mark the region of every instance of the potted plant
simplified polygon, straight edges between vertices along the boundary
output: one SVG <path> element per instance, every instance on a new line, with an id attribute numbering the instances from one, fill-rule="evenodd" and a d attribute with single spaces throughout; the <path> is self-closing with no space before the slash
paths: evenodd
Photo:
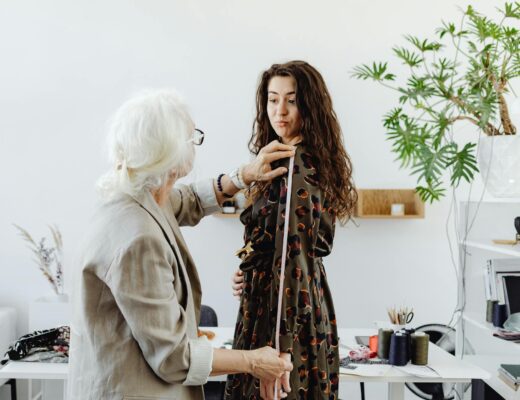
<path id="1" fill-rule="evenodd" d="M 446 187 L 443 181 L 444 172 L 449 171 L 450 178 L 449 185 L 457 187 L 462 179 L 470 183 L 479 169 L 489 192 L 497 196 L 515 197 L 520 195 L 520 141 L 510 115 L 506 97 L 512 91 L 511 81 L 520 76 L 520 31 L 516 27 L 520 18 L 520 2 L 506 3 L 500 11 L 501 17 L 498 22 L 478 13 L 471 5 L 463 13 L 461 23 L 443 22 L 437 32 L 438 40 L 421 39 L 410 35 L 404 36 L 409 45 L 405 47 L 395 46 L 392 51 L 400 61 L 409 67 L 407 75 L 398 84 L 396 75 L 389 71 L 387 62 L 377 62 L 357 66 L 352 73 L 353 77 L 364 80 L 373 80 L 399 93 L 399 105 L 388 112 L 383 119 L 383 123 L 401 166 L 411 168 L 412 174 L 417 174 L 417 191 L 423 200 L 433 202 L 445 195 Z M 454 139 L 454 125 L 460 121 L 466 121 L 475 125 L 480 134 L 478 140 L 460 146 Z M 476 155 L 478 149 L 479 164 Z"/>

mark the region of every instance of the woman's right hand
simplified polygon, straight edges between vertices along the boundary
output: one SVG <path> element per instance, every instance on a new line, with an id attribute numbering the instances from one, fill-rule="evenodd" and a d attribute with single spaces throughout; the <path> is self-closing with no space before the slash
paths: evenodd
<path id="1" fill-rule="evenodd" d="M 295 155 L 296 147 L 291 145 L 286 145 L 275 140 L 274 140 L 260 150 L 258 154 L 254 160 L 248 164 L 242 167 L 242 176 L 245 184 L 249 186 L 252 182 L 259 181 L 269 181 L 287 172 L 287 168 L 281 167 L 272 170 L 271 163 L 278 160 L 291 157 Z"/>
<path id="2" fill-rule="evenodd" d="M 259 379 L 269 381 L 281 378 L 286 373 L 284 372 L 292 371 L 293 367 L 292 363 L 283 358 L 281 358 L 276 350 L 268 346 L 266 346 L 258 349 L 245 352 L 249 362 L 250 368 L 249 373 Z"/>
<path id="3" fill-rule="evenodd" d="M 244 287 L 244 282 L 243 271 L 239 269 L 237 269 L 234 273 L 232 278 L 232 282 L 233 296 L 235 296 L 239 301 Z"/>

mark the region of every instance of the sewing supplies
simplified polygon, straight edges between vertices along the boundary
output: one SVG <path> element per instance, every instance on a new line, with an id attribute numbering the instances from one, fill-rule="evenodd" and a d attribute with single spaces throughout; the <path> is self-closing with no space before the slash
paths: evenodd
<path id="1" fill-rule="evenodd" d="M 401 307 L 398 311 L 395 307 L 387 309 L 388 315 L 392 324 L 402 326 L 410 323 L 413 319 L 414 315 L 413 308 Z"/>
<path id="2" fill-rule="evenodd" d="M 353 361 L 357 361 L 366 360 L 374 357 L 375 355 L 368 347 L 364 346 L 359 346 L 359 347 L 350 351 L 349 352 L 349 358 Z"/>
<path id="3" fill-rule="evenodd" d="M 392 334 L 390 342 L 389 357 L 389 364 L 397 366 L 403 366 L 407 364 L 410 359 L 410 336 L 405 332 L 401 331 L 396 333 Z"/>
<path id="4" fill-rule="evenodd" d="M 378 349 L 378 335 L 373 335 L 369 337 L 369 348 L 371 352 L 376 353 L 377 353 Z"/>
<path id="5" fill-rule="evenodd" d="M 282 302 L 284 289 L 285 267 L 287 255 L 287 249 L 289 225 L 292 185 L 292 178 L 294 167 L 294 156 L 292 156 L 289 163 L 288 174 L 287 192 L 283 236 L 283 241 L 280 276 L 279 281 L 278 300 L 275 335 L 275 347 L 278 352 L 280 352 L 280 330 L 281 316 Z M 278 380 L 275 381 L 274 396 L 274 400 L 278 400 Z"/>
<path id="6" fill-rule="evenodd" d="M 411 362 L 416 365 L 427 365 L 428 361 L 429 336 L 429 335 L 423 332 L 417 332 L 412 334 L 411 335 Z"/>
<path id="7" fill-rule="evenodd" d="M 499 303 L 495 304 L 494 305 L 492 320 L 494 326 L 502 328 L 504 323 L 507 319 L 507 309 L 506 304 L 497 304 Z"/>
<path id="8" fill-rule="evenodd" d="M 371 365 L 383 365 L 388 364 L 388 360 L 382 360 L 377 358 L 375 359 L 369 359 L 357 361 L 351 360 L 350 357 L 345 357 L 340 359 L 340 367 L 351 369 L 355 369 L 356 368 L 356 364 Z"/>
<path id="9" fill-rule="evenodd" d="M 487 300 L 486 305 L 486 321 L 489 322 L 493 322 L 493 311 L 496 303 L 497 304 L 498 304 L 498 300 Z"/>
<path id="10" fill-rule="evenodd" d="M 388 329 L 380 328 L 378 332 L 378 349 L 377 354 L 380 359 L 389 359 L 390 342 L 393 331 L 392 329 Z"/>

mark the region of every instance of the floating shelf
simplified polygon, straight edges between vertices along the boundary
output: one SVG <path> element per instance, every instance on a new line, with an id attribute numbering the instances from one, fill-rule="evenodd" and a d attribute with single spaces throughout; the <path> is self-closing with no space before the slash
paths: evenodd
<path id="1" fill-rule="evenodd" d="M 356 207 L 355 216 L 359 218 L 384 219 L 415 219 L 424 218 L 424 204 L 414 189 L 358 189 L 358 202 Z M 404 204 L 405 210 L 405 214 L 401 216 L 391 215 L 391 204 L 398 203 Z"/>
<path id="2" fill-rule="evenodd" d="M 489 244 L 473 241 L 466 241 L 465 243 L 459 242 L 460 245 L 465 245 L 468 247 L 476 248 L 509 256 L 520 257 L 520 245 L 501 245 L 492 243 L 491 239 Z"/>
<path id="3" fill-rule="evenodd" d="M 239 218 L 240 215 L 243 210 L 240 210 L 240 212 L 236 212 L 232 214 L 224 213 L 220 212 L 214 213 L 212 215 L 219 218 Z"/>
<path id="4" fill-rule="evenodd" d="M 487 335 L 491 342 L 492 340 L 495 346 L 499 345 L 501 349 L 503 349 L 504 353 L 513 354 L 517 354 L 517 357 L 520 357 L 520 343 L 513 341 L 509 341 L 493 336 L 493 333 L 498 329 L 492 325 L 494 324 L 488 322 L 483 318 L 479 316 L 473 312 L 464 312 L 463 317 L 464 321 L 470 324 L 474 327 L 478 329 L 482 334 Z"/>

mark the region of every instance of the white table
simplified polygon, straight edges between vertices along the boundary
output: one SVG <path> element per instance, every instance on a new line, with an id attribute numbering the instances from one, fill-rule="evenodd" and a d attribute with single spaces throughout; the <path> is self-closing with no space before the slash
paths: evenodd
<path id="1" fill-rule="evenodd" d="M 418 383 L 422 382 L 459 383 L 469 383 L 473 379 L 487 379 L 491 376 L 486 371 L 467 362 L 457 358 L 434 344 L 430 343 L 428 354 L 428 366 L 438 373 L 438 377 L 421 377 L 403 372 L 399 367 L 393 367 L 383 376 L 374 377 L 370 376 L 357 376 L 348 373 L 348 370 L 341 368 L 340 373 L 340 381 L 369 382 L 388 382 L 388 400 L 404 400 L 404 387 L 406 382 L 411 382 Z M 357 345 L 355 336 L 369 336 L 377 333 L 375 329 L 339 329 L 340 345 L 349 347 Z"/>
<path id="2" fill-rule="evenodd" d="M 39 399 L 43 398 L 43 388 L 47 380 L 64 380 L 64 386 L 63 399 L 66 400 L 66 395 L 67 389 L 66 384 L 68 372 L 68 363 L 49 363 L 33 362 L 11 361 L 0 369 L 0 378 L 13 379 L 24 379 L 29 380 L 29 391 L 28 396 L 30 400 Z M 45 382 L 42 385 L 42 390 L 36 393 L 33 392 L 32 380 L 41 380 Z"/>
<path id="3" fill-rule="evenodd" d="M 383 376 L 365 376 L 353 375 L 351 371 L 341 368 L 340 373 L 340 381 L 347 382 L 386 382 L 388 385 L 388 400 L 404 400 L 404 390 L 406 382 L 440 382 L 467 383 L 474 379 L 489 379 L 489 374 L 485 371 L 464 361 L 458 359 L 439 347 L 430 343 L 428 357 L 428 366 L 439 372 L 436 378 L 430 377 L 425 378 L 403 372 L 397 367 L 391 367 L 389 371 Z M 339 329 L 338 333 L 340 338 L 340 353 L 343 358 L 349 350 L 344 347 L 358 347 L 354 336 L 369 336 L 377 333 L 375 329 Z M 214 347 L 222 347 L 225 342 L 230 340 L 233 336 L 234 332 L 234 328 L 201 328 L 215 332 L 216 336 L 212 341 Z M 214 377 L 213 380 L 220 380 L 225 379 L 225 377 Z"/>
<path id="4" fill-rule="evenodd" d="M 406 382 L 442 382 L 467 383 L 474 379 L 489 379 L 489 375 L 486 371 L 456 358 L 437 346 L 430 343 L 428 356 L 429 360 L 428 365 L 438 372 L 439 376 L 435 378 L 430 377 L 426 378 L 404 373 L 396 367 L 392 367 L 384 376 L 360 376 L 349 374 L 348 370 L 340 369 L 340 381 L 351 382 L 388 382 L 388 400 L 404 400 L 404 386 Z M 56 380 L 66 380 L 68 365 L 64 364 L 20 362 L 9 363 L 0 370 L 0 378 Z M 375 329 L 339 329 L 340 343 L 342 348 L 356 345 L 355 336 L 368 336 L 376 333 Z M 214 347 L 226 347 L 225 343 L 233 340 L 234 328 L 225 327 L 221 328 L 208 327 L 202 329 L 209 330 L 217 334 L 211 341 Z M 225 380 L 225 376 L 211 377 L 211 380 Z"/>

